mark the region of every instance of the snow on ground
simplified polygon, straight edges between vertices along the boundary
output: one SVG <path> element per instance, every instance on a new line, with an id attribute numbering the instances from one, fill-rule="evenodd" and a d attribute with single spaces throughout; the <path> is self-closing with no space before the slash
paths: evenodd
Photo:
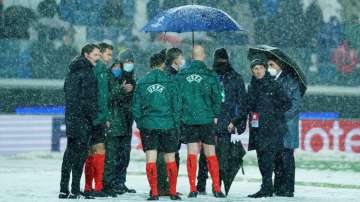
<path id="1" fill-rule="evenodd" d="M 274 201 L 279 202 L 284 201 L 305 202 L 358 201 L 360 197 L 360 173 L 353 171 L 307 170 L 309 169 L 297 169 L 297 181 L 295 198 L 285 198 L 277 197 L 262 199 L 249 199 L 246 196 L 257 191 L 260 184 L 260 175 L 257 166 L 245 166 L 246 176 L 239 173 L 229 195 L 226 199 L 216 199 L 210 195 L 204 196 L 199 196 L 198 199 L 188 199 L 184 194 L 183 201 Z M 31 202 L 29 201 L 40 202 L 63 201 L 56 198 L 59 190 L 60 171 L 62 156 L 60 153 L 53 153 L 41 152 L 12 156 L 0 156 L 0 202 Z M 149 190 L 147 180 L 144 172 L 145 164 L 143 160 L 143 153 L 139 151 L 133 151 L 129 169 L 127 186 L 137 189 L 138 194 L 126 194 L 116 198 L 107 198 L 92 200 L 93 201 L 145 201 Z M 186 167 L 183 161 L 180 167 L 180 175 L 178 181 L 178 191 L 187 194 L 189 189 L 186 174 Z M 162 197 L 159 201 L 169 201 L 168 197 Z M 210 181 L 208 181 L 208 190 L 210 190 Z"/>

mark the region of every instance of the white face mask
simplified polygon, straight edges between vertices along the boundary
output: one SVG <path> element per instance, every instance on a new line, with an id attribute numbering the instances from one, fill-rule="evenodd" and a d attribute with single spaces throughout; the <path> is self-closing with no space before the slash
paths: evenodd
<path id="1" fill-rule="evenodd" d="M 186 62 L 186 60 L 184 59 L 182 59 L 181 64 L 179 66 L 180 70 L 181 69 L 185 68 Z"/>
<path id="2" fill-rule="evenodd" d="M 277 70 L 271 67 L 268 67 L 268 71 L 271 76 L 276 76 L 278 72 L 277 71 Z"/>
<path id="3" fill-rule="evenodd" d="M 134 68 L 134 64 L 132 63 L 124 63 L 123 70 L 124 68 L 124 71 L 128 72 L 132 72 Z"/>

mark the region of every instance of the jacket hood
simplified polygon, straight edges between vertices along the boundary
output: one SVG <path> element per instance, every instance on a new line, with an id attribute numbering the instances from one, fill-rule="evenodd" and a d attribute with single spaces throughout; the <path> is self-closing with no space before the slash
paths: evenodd
<path id="1" fill-rule="evenodd" d="M 89 60 L 82 56 L 79 56 L 75 58 L 71 63 L 69 67 L 69 71 L 72 72 L 78 71 L 79 70 L 88 68 L 92 68 L 94 67 Z"/>

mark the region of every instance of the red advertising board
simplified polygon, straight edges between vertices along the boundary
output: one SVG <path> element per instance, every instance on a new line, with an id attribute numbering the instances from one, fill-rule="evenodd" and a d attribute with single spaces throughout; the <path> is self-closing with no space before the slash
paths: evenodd
<path id="1" fill-rule="evenodd" d="M 329 150 L 335 152 L 360 153 L 360 120 L 300 120 L 300 134 L 301 149 L 305 151 L 316 152 Z"/>

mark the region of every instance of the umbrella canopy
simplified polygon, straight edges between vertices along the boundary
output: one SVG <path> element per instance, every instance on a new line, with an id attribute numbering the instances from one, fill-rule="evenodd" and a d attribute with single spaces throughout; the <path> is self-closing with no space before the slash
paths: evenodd
<path id="1" fill-rule="evenodd" d="M 242 27 L 224 11 L 214 8 L 205 6 L 197 5 L 186 5 L 184 6 L 176 7 L 162 12 L 149 21 L 140 31 L 147 32 L 175 32 L 179 33 L 188 32 L 192 32 L 192 43 L 194 47 L 194 32 L 197 31 L 218 32 L 227 31 L 245 31 Z"/>
<path id="2" fill-rule="evenodd" d="M 225 166 L 227 170 L 220 172 L 221 178 L 222 182 L 223 180 L 226 195 L 228 195 L 231 186 L 233 181 L 235 178 L 240 168 L 242 168 L 243 162 L 243 158 L 246 153 L 246 152 L 242 145 L 241 141 L 239 141 L 235 143 L 229 143 L 230 147 L 229 151 L 228 158 L 229 165 Z"/>
<path id="3" fill-rule="evenodd" d="M 213 32 L 230 31 L 239 31 L 244 30 L 238 23 L 225 12 L 221 10 L 214 8 L 205 6 L 197 5 L 186 5 L 184 6 L 176 7 L 162 12 L 149 21 L 142 29 L 142 31 L 147 32 L 176 32 L 180 33 L 184 32 L 205 31 Z"/>
<path id="4" fill-rule="evenodd" d="M 249 60 L 253 60 L 256 56 L 260 54 L 264 54 L 268 58 L 272 56 L 283 62 L 291 73 L 294 77 L 294 78 L 298 80 L 300 85 L 300 90 L 302 97 L 305 93 L 307 88 L 307 83 L 305 75 L 294 60 L 289 57 L 289 56 L 279 49 L 279 48 L 266 45 L 260 45 L 255 47 L 249 48 L 248 57 Z"/>

